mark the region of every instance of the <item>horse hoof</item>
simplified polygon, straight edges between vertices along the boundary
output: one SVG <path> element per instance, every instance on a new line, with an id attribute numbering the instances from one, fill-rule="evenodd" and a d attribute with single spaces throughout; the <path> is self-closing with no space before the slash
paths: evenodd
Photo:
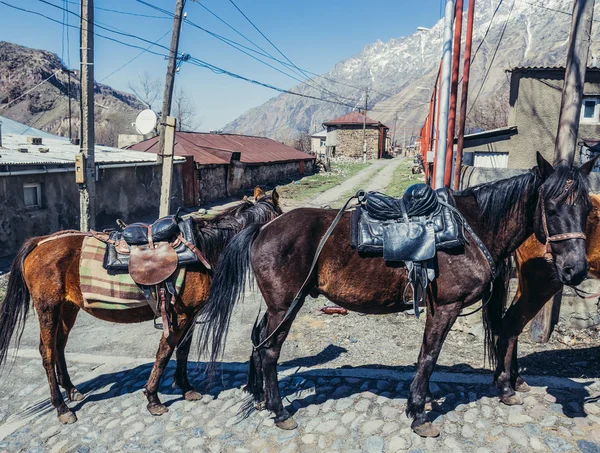
<path id="1" fill-rule="evenodd" d="M 282 421 L 276 422 L 275 421 L 276 426 L 284 430 L 291 430 L 296 429 L 298 425 L 296 421 L 291 417 L 290 417 Z"/>
<path id="2" fill-rule="evenodd" d="M 71 424 L 76 422 L 77 418 L 73 412 L 70 411 L 59 415 L 58 416 L 59 421 L 63 424 Z"/>
<path id="3" fill-rule="evenodd" d="M 201 394 L 194 390 L 187 390 L 184 395 L 184 399 L 187 401 L 196 401 L 201 400 L 203 396 Z"/>
<path id="4" fill-rule="evenodd" d="M 266 409 L 266 405 L 265 401 L 261 401 L 261 402 L 256 403 L 255 406 L 254 406 L 257 411 L 262 411 Z"/>
<path id="5" fill-rule="evenodd" d="M 159 416 L 164 414 L 168 412 L 168 408 L 162 404 L 148 404 L 147 408 L 150 413 L 155 416 Z"/>
<path id="6" fill-rule="evenodd" d="M 440 433 L 439 429 L 430 422 L 426 422 L 416 426 L 411 426 L 414 432 L 421 437 L 439 437 Z"/>
<path id="7" fill-rule="evenodd" d="M 500 401 L 506 405 L 510 406 L 523 404 L 521 399 L 518 395 L 514 394 L 515 395 L 503 396 L 500 397 Z"/>
<path id="8" fill-rule="evenodd" d="M 80 393 L 77 389 L 74 388 L 69 392 L 68 393 L 69 400 L 73 402 L 81 401 L 84 399 L 84 395 Z"/>
<path id="9" fill-rule="evenodd" d="M 522 393 L 526 393 L 531 391 L 531 387 L 523 380 L 521 380 L 517 382 L 515 386 L 515 390 Z"/>

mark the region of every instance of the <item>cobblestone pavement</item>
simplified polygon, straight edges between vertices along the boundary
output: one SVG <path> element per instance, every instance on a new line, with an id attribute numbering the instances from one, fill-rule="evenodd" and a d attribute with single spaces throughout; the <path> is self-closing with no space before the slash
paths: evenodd
<path id="1" fill-rule="evenodd" d="M 343 368 L 324 370 L 283 366 L 281 386 L 285 404 L 290 407 L 300 428 L 285 432 L 275 427 L 269 412 L 254 412 L 245 418 L 239 415 L 246 399 L 240 387 L 245 383 L 244 363 L 225 363 L 223 374 L 209 383 L 192 362 L 190 368 L 192 381 L 205 395 L 200 402 L 186 402 L 172 387 L 174 364 L 170 365 L 159 394 L 170 410 L 162 417 L 153 417 L 146 410 L 142 388 L 150 371 L 151 361 L 128 358 L 106 357 L 77 353 L 68 358 L 73 381 L 86 396 L 84 401 L 71 404 L 79 420 L 73 425 L 60 425 L 48 400 L 48 389 L 37 351 L 28 348 L 21 352 L 9 373 L 4 373 L 0 382 L 0 452 L 100 452 L 145 451 L 268 452 L 365 451 L 370 453 L 403 451 L 418 452 L 567 452 L 600 453 L 600 381 L 542 377 L 529 379 L 534 385 L 530 394 L 523 394 L 524 405 L 508 407 L 498 402 L 494 389 L 489 385 L 490 375 L 441 373 L 431 388 L 438 401 L 429 415 L 442 432 L 438 439 L 422 439 L 411 433 L 409 421 L 404 412 L 411 374 L 370 368 Z"/>

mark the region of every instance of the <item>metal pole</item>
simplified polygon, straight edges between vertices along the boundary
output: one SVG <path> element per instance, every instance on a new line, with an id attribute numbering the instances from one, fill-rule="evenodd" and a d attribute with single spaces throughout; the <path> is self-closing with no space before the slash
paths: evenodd
<path id="1" fill-rule="evenodd" d="M 569 47 L 568 51 L 564 85 L 562 95 L 558 129 L 555 143 L 554 164 L 563 164 L 572 165 L 574 161 L 579 125 L 579 119 L 582 103 L 585 78 L 591 35 L 594 7 L 594 0 L 574 0 Z"/>
<path id="2" fill-rule="evenodd" d="M 366 128 L 367 109 L 368 97 L 368 88 L 367 86 L 365 93 L 365 104 L 363 114 L 364 115 L 363 122 L 363 163 L 367 163 L 367 149 Z"/>
<path id="3" fill-rule="evenodd" d="M 80 230 L 85 231 L 95 228 L 96 196 L 95 184 L 96 180 L 95 167 L 94 102 L 94 29 L 94 13 L 93 0 L 81 0 L 81 128 L 82 132 L 81 151 L 85 159 L 85 172 L 84 183 L 80 185 Z"/>
<path id="4" fill-rule="evenodd" d="M 171 111 L 172 98 L 174 89 L 174 82 L 176 71 L 176 67 L 178 56 L 178 48 L 183 14 L 184 0 L 177 0 L 173 24 L 172 34 L 170 46 L 170 52 L 163 96 L 163 102 L 159 128 L 159 147 L 158 162 L 162 162 L 164 151 L 165 137 L 164 137 L 166 121 L 167 116 L 169 116 Z"/>
<path id="5" fill-rule="evenodd" d="M 472 43 L 475 3 L 475 0 L 469 0 L 467 17 L 466 38 L 463 69 L 463 80 L 461 98 L 460 113 L 458 129 L 458 136 L 456 152 L 456 158 L 454 172 L 454 190 L 459 190 L 464 143 L 464 136 L 466 120 L 470 70 Z"/>
<path id="6" fill-rule="evenodd" d="M 463 0 L 456 0 L 455 13 L 454 38 L 452 60 L 451 90 L 450 95 L 450 100 L 448 124 L 448 136 L 446 154 L 444 180 L 444 186 L 449 187 L 451 183 L 453 164 L 454 140 L 456 119 L 457 97 L 461 47 L 462 27 L 463 5 Z"/>
<path id="7" fill-rule="evenodd" d="M 442 68 L 440 94 L 440 116 L 438 130 L 439 137 L 437 143 L 436 158 L 435 183 L 434 185 L 435 189 L 444 187 L 445 162 L 448 134 L 448 115 L 450 91 L 450 82 L 452 66 L 451 56 L 452 52 L 452 36 L 454 9 L 455 0 L 447 0 L 445 11 L 444 34 L 442 53 Z"/>

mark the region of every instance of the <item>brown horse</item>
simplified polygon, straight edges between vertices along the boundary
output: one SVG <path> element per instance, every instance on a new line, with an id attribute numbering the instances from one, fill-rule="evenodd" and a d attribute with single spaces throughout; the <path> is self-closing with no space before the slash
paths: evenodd
<path id="1" fill-rule="evenodd" d="M 240 233 L 228 246 L 219 260 L 210 297 L 201 315 L 204 322 L 201 337 L 201 345 L 212 344 L 211 362 L 220 357 L 234 304 L 243 296 L 246 274 L 251 268 L 267 305 L 267 313 L 253 333 L 254 350 L 250 359 L 249 381 L 246 390 L 254 396 L 256 402 L 274 412 L 276 425 L 285 429 L 294 429 L 296 424 L 282 404 L 277 382 L 277 363 L 282 345 L 306 296 L 322 294 L 335 303 L 350 310 L 373 314 L 398 312 L 413 307 L 403 304 L 403 293 L 407 283 L 406 267 L 387 264 L 382 257 L 363 257 L 350 246 L 351 213 L 345 213 L 323 248 L 314 271 L 302 293 L 300 302 L 290 314 L 288 309 L 307 277 L 320 240 L 337 215 L 335 210 L 301 208 L 289 212 L 263 227 L 254 225 Z M 533 231 L 542 239 L 549 229 L 551 234 L 579 232 L 580 238 L 553 243 L 552 248 L 557 273 L 563 282 L 578 284 L 588 272 L 584 241 L 581 236 L 590 209 L 587 178 L 594 162 L 585 164 L 580 168 L 561 166 L 554 169 L 538 153 L 538 166 L 526 174 L 472 188 L 452 195 L 456 207 L 490 252 L 494 262 L 499 265 L 518 248 Z M 426 325 L 416 373 L 410 388 L 407 413 L 415 418 L 411 427 L 420 436 L 438 436 L 439 430 L 431 424 L 424 409 L 429 392 L 429 381 L 446 336 L 462 309 L 481 299 L 493 278 L 490 266 L 476 240 L 470 240 L 462 250 L 437 254 L 438 278 L 430 285 Z M 565 196 L 577 202 L 564 203 Z M 548 229 L 542 227 L 544 217 Z"/>
<path id="2" fill-rule="evenodd" d="M 495 342 L 489 346 L 492 361 L 497 363 L 494 380 L 500 392 L 500 400 L 507 405 L 521 404 L 521 399 L 516 392 L 529 392 L 529 386 L 518 373 L 517 354 L 518 337 L 527 324 L 553 296 L 563 289 L 563 284 L 557 276 L 554 267 L 544 258 L 545 246 L 532 235 L 515 253 L 518 281 L 518 288 L 511 305 L 503 316 L 503 311 L 506 301 L 506 292 L 494 296 L 487 307 L 488 315 L 494 335 L 490 340 Z M 587 237 L 586 248 L 590 267 L 589 272 L 592 277 L 600 278 L 600 195 L 590 195 L 592 210 L 587 220 L 586 233 Z M 500 280 L 498 286 L 505 285 Z"/>
<path id="3" fill-rule="evenodd" d="M 30 296 L 36 310 L 40 326 L 40 352 L 50 388 L 51 402 L 57 411 L 59 420 L 63 423 L 73 423 L 78 419 L 65 403 L 58 386 L 63 386 L 70 401 L 78 401 L 84 398 L 70 380 L 65 359 L 65 349 L 69 334 L 81 309 L 102 320 L 119 323 L 134 323 L 151 320 L 156 316 L 149 306 L 120 310 L 93 309 L 85 305 L 79 283 L 79 267 L 83 235 L 68 235 L 38 245 L 45 237 L 30 238 L 20 249 L 12 265 L 7 291 L 0 313 L 0 365 L 5 361 L 13 333 L 17 332 L 17 345 L 23 330 L 28 310 Z M 161 337 L 154 366 L 145 387 L 148 403 L 147 407 L 152 415 L 161 415 L 169 410 L 160 401 L 157 394 L 161 376 L 173 352 L 177 347 L 175 383 L 182 391 L 186 400 L 193 401 L 202 397 L 194 390 L 187 379 L 187 362 L 193 331 L 195 315 L 207 300 L 212 276 L 202 265 L 187 266 L 185 285 L 174 305 L 177 320 L 172 325 L 168 338 Z M 194 230 L 198 247 L 204 254 L 210 264 L 214 267 L 222 250 L 235 234 L 251 224 L 268 222 L 281 214 L 276 189 L 268 197 L 258 187 L 255 191 L 255 202 L 245 200 L 219 214 L 212 220 L 194 219 Z"/>

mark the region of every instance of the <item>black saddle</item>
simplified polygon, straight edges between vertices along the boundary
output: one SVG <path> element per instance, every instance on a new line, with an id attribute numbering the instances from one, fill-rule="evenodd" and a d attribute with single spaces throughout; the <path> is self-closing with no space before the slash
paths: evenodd
<path id="1" fill-rule="evenodd" d="M 147 244 L 150 235 L 153 242 L 159 242 L 168 241 L 176 236 L 181 232 L 178 220 L 175 215 L 169 215 L 158 220 L 151 225 L 143 223 L 134 223 L 126 226 L 122 233 L 122 237 L 128 245 L 138 245 Z"/>
<path id="2" fill-rule="evenodd" d="M 438 251 L 446 251 L 463 246 L 465 239 L 463 231 L 463 218 L 453 205 L 447 189 L 439 189 L 435 191 L 425 184 L 415 184 L 407 189 L 402 198 L 398 199 L 376 192 L 369 192 L 361 198 L 361 203 L 352 214 L 351 229 L 351 244 L 360 253 L 366 255 L 382 255 L 387 262 L 403 262 L 408 269 L 413 293 L 412 302 L 415 306 L 415 314 L 419 315 L 417 304 L 424 299 L 423 293 L 429 282 L 435 280 L 435 266 L 434 259 Z"/>

